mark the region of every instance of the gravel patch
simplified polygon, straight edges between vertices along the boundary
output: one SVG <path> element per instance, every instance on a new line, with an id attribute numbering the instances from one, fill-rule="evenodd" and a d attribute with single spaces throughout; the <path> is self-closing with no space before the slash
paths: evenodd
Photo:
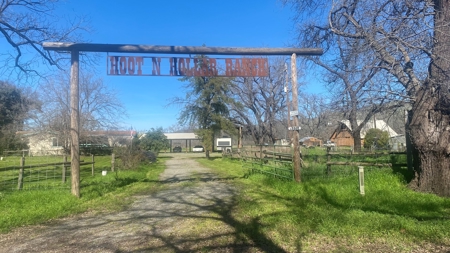
<path id="1" fill-rule="evenodd" d="M 84 214 L 76 217 L 63 219 L 44 225 L 24 227 L 7 234 L 0 235 L 0 252 L 174 252 L 261 252 L 248 240 L 240 237 L 235 233 L 233 224 L 229 220 L 236 190 L 226 180 L 222 180 L 208 169 L 201 166 L 191 157 L 196 155 L 188 154 L 170 155 L 174 157 L 167 161 L 167 168 L 160 176 L 160 181 L 167 183 L 168 188 L 164 190 L 153 194 L 136 196 L 132 205 L 127 209 L 121 212 L 105 214 Z"/>

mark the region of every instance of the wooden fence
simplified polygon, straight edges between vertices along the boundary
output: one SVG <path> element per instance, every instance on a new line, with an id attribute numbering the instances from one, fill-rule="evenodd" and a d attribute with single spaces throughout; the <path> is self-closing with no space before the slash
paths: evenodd
<path id="1" fill-rule="evenodd" d="M 304 154 L 309 153 L 307 149 L 302 152 L 301 160 L 302 162 L 302 178 L 329 177 L 332 175 L 340 175 L 351 174 L 356 171 L 358 166 L 365 166 L 369 168 L 376 167 L 380 168 L 384 167 L 401 166 L 406 166 L 406 162 L 399 162 L 392 158 L 393 155 L 405 155 L 405 153 L 400 153 L 380 152 L 376 153 L 334 152 L 331 149 L 323 150 L 317 154 Z M 239 159 L 242 163 L 243 167 L 249 169 L 249 173 L 259 173 L 283 179 L 293 180 L 292 159 L 292 151 L 290 146 L 275 146 L 259 145 L 257 146 L 250 146 L 240 149 L 233 149 L 231 153 L 224 153 L 225 157 Z"/>

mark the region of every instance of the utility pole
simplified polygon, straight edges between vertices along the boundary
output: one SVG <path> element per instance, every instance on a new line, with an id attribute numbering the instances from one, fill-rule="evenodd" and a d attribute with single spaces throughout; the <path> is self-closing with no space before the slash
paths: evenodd
<path id="1" fill-rule="evenodd" d="M 71 100 L 70 104 L 71 106 L 71 131 L 70 129 L 71 137 L 71 190 L 72 194 L 79 198 L 80 196 L 80 163 L 79 140 L 79 123 L 80 119 L 79 112 L 79 51 L 73 50 L 71 52 L 71 78 L 70 82 Z"/>
<path id="2" fill-rule="evenodd" d="M 289 130 L 291 126 L 290 113 L 291 108 L 290 107 L 289 90 L 288 85 L 289 81 L 287 65 L 285 62 L 285 85 L 284 90 L 286 94 L 287 113 L 287 119 L 288 133 L 287 138 L 289 138 L 288 141 L 291 145 L 292 141 L 292 135 L 290 130 Z"/>
<path id="3" fill-rule="evenodd" d="M 299 132 L 298 109 L 298 97 L 297 76 L 296 59 L 296 55 L 294 52 L 291 57 L 291 66 L 292 98 L 292 111 L 297 112 L 293 117 L 293 146 L 294 150 L 293 155 L 294 173 L 294 177 L 296 182 L 301 182 L 301 156 L 299 144 Z"/>

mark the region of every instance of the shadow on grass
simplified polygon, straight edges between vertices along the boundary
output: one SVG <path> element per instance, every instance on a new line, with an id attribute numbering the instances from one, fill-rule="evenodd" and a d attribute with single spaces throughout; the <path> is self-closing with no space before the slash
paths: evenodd
<path id="1" fill-rule="evenodd" d="M 402 195 L 395 195 L 390 191 L 386 191 L 374 193 L 372 197 L 373 201 L 366 201 L 362 204 L 353 208 L 359 209 L 365 212 L 374 212 L 387 215 L 396 215 L 415 219 L 419 221 L 450 220 L 449 212 L 450 208 L 450 201 L 447 205 L 434 203 L 422 198 L 412 199 Z M 346 210 L 349 208 L 348 203 L 344 203 L 337 200 L 338 199 L 323 186 L 318 186 L 316 191 L 321 198 L 334 207 L 339 209 Z M 380 202 L 384 203 L 381 206 Z"/>
<path id="2" fill-rule="evenodd" d="M 402 176 L 407 183 L 411 182 L 414 177 L 414 176 L 413 172 L 409 171 L 405 166 L 393 164 L 392 168 L 393 172 L 393 173 L 402 175 Z"/>

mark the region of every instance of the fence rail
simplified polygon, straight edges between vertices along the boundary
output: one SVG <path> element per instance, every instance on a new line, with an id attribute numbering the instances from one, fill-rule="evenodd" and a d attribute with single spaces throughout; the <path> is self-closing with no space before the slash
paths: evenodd
<path id="1" fill-rule="evenodd" d="M 406 166 L 406 154 L 401 152 L 372 152 L 368 153 L 362 152 L 336 152 L 329 149 L 318 148 L 314 149 L 302 149 L 301 162 L 302 160 L 302 180 L 320 177 L 332 177 L 338 175 L 354 175 L 358 170 L 358 166 L 367 166 L 369 170 L 372 168 L 391 168 L 394 166 Z M 249 169 L 249 174 L 258 173 L 282 179 L 293 180 L 292 157 L 293 152 L 290 146 L 277 146 L 258 145 L 254 146 L 250 146 L 239 149 L 232 149 L 232 152 L 224 154 L 224 157 L 241 160 L 243 168 Z M 400 156 L 405 158 L 399 159 Z"/>
<path id="2" fill-rule="evenodd" d="M 71 163 L 67 161 L 67 156 L 61 157 L 62 162 L 51 162 L 43 163 L 39 160 L 37 164 L 36 162 L 38 158 L 33 157 L 27 158 L 23 156 L 19 158 L 19 165 L 13 166 L 0 166 L 0 191 L 18 190 L 40 188 L 65 188 L 69 189 L 70 186 L 65 184 L 68 178 L 70 178 L 70 170 L 67 170 L 67 167 L 70 167 Z M 94 174 L 95 162 L 94 156 L 92 156 L 92 161 L 80 161 L 80 165 L 92 165 L 92 174 Z M 54 160 L 56 157 L 47 157 L 48 160 Z M 30 164 L 27 164 L 26 160 L 31 160 Z M 44 157 L 39 159 L 45 159 Z"/>

